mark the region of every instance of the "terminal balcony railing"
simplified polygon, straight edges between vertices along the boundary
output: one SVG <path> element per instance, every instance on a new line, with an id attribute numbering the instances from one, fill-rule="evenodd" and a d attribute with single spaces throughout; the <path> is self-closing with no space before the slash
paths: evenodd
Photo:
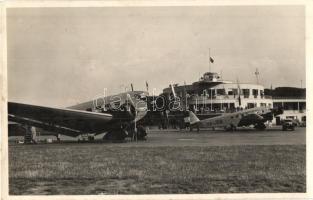
<path id="1" fill-rule="evenodd" d="M 192 100 L 204 100 L 202 99 L 208 100 L 212 99 L 213 100 L 221 100 L 219 99 L 228 100 L 226 99 L 234 100 L 239 98 L 239 95 L 216 95 L 212 96 L 212 97 L 208 95 L 206 96 L 201 95 L 197 95 L 197 96 L 194 95 L 189 98 Z M 251 95 L 240 95 L 240 98 L 244 98 L 243 99 L 247 98 L 251 98 L 258 99 L 258 98 L 263 99 L 272 99 L 272 96 L 266 95 L 257 95 L 259 96 Z"/>
<path id="2" fill-rule="evenodd" d="M 275 96 L 271 99 L 306 99 L 306 96 L 293 96 L 295 97 L 291 96 Z"/>

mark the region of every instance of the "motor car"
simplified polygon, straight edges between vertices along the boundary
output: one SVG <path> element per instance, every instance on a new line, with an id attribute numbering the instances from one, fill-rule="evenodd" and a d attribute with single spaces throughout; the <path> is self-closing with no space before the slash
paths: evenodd
<path id="1" fill-rule="evenodd" d="M 282 130 L 285 131 L 289 129 L 291 130 L 295 130 L 295 124 L 293 120 L 289 119 L 285 119 L 284 121 L 283 119 L 282 126 Z"/>

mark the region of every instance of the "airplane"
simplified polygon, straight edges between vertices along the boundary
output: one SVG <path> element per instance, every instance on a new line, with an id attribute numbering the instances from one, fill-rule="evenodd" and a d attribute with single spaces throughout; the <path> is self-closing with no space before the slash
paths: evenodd
<path id="1" fill-rule="evenodd" d="M 94 98 L 96 99 L 66 108 L 57 108 L 34 105 L 12 102 L 8 102 L 8 118 L 9 122 L 14 122 L 26 126 L 25 140 L 27 135 L 31 138 L 24 142 L 32 142 L 33 139 L 31 131 L 31 127 L 37 127 L 54 133 L 58 140 L 60 140 L 60 134 L 73 137 L 77 137 L 86 134 L 91 134 L 90 140 L 93 140 L 95 135 L 107 132 L 103 139 L 114 140 L 123 140 L 127 137 L 136 137 L 138 139 L 144 139 L 147 134 L 140 121 L 147 113 L 147 98 L 148 92 L 142 91 L 128 91 L 116 95 Z M 13 131 L 9 132 L 9 136 L 19 135 Z"/>
<path id="2" fill-rule="evenodd" d="M 191 111 L 189 111 L 189 116 L 190 120 L 191 130 L 192 132 L 192 127 L 202 128 L 213 128 L 213 130 L 216 128 L 224 128 L 225 130 L 229 130 L 234 131 L 237 127 L 248 126 L 253 125 L 257 129 L 262 130 L 266 129 L 265 122 L 273 119 L 273 115 L 275 116 L 283 113 L 282 109 L 272 109 L 265 107 L 258 107 L 244 110 L 232 113 L 226 113 L 219 116 L 214 117 L 201 120 L 199 120 L 197 116 Z"/>

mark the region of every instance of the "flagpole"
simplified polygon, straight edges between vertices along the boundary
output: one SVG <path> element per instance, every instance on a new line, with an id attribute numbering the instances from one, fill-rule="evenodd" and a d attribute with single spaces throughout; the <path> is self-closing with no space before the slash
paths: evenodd
<path id="1" fill-rule="evenodd" d="M 211 60 L 210 51 L 210 47 L 209 49 L 209 72 L 211 72 Z"/>

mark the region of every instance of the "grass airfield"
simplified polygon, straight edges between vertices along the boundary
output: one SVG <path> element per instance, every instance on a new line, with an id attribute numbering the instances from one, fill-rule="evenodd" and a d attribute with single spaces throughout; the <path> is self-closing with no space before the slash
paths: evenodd
<path id="1" fill-rule="evenodd" d="M 239 130 L 235 132 L 211 131 L 190 132 L 186 131 L 150 131 L 147 141 L 116 143 L 79 143 L 69 141 L 58 144 L 43 144 L 31 145 L 9 144 L 9 191 L 11 195 L 37 195 L 46 194 L 56 195 L 65 194 L 69 195 L 124 194 L 182 194 L 205 193 L 241 193 L 302 192 L 306 192 L 306 161 L 305 128 L 299 128 L 294 131 L 283 132 L 276 127 L 262 132 L 248 129 Z"/>

